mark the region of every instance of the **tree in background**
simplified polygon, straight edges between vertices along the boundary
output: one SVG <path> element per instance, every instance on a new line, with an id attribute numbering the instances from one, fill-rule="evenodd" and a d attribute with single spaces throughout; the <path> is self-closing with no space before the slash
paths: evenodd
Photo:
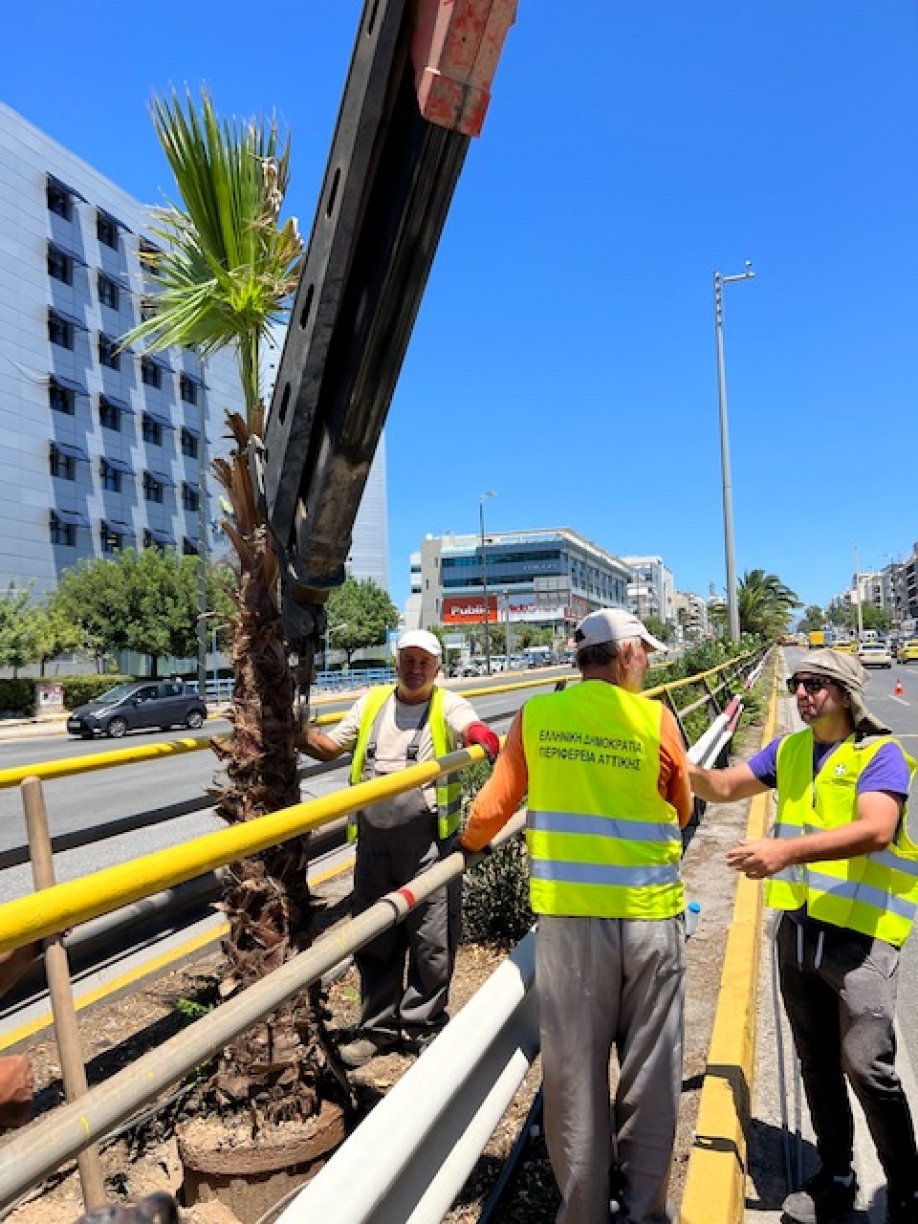
<path id="1" fill-rule="evenodd" d="M 150 657 L 152 678 L 157 676 L 160 657 L 191 658 L 197 651 L 198 585 L 198 560 L 193 556 L 180 556 L 173 550 L 143 549 L 140 553 L 128 549 L 110 558 L 86 559 L 67 570 L 45 606 L 49 624 L 70 625 L 72 635 L 97 658 L 129 650 Z M 209 566 L 207 578 L 208 606 L 228 614 L 231 610 L 218 568 Z"/>
<path id="2" fill-rule="evenodd" d="M 4 592 L 0 593 L 0 666 L 13 668 L 14 679 L 18 674 L 18 669 L 36 660 L 38 656 L 38 648 L 34 616 L 30 613 L 31 587 L 19 587 L 12 579 Z"/>
<path id="3" fill-rule="evenodd" d="M 802 606 L 796 594 L 775 575 L 759 568 L 744 573 L 738 584 L 737 598 L 741 631 L 766 639 L 777 639 L 786 629 L 794 609 Z"/>
<path id="4" fill-rule="evenodd" d="M 359 580 L 349 576 L 344 583 L 330 593 L 326 610 L 329 633 L 328 637 L 330 649 L 345 651 L 349 668 L 354 653 L 361 648 L 385 645 L 388 631 L 398 626 L 398 611 L 388 594 L 371 578 Z"/>
<path id="5" fill-rule="evenodd" d="M 807 633 L 813 631 L 817 631 L 823 628 L 826 623 L 826 612 L 818 605 L 807 606 L 798 626 L 799 631 Z"/>

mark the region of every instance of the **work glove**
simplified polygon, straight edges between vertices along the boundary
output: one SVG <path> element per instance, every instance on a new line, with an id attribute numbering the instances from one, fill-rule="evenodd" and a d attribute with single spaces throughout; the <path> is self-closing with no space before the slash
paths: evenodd
<path id="1" fill-rule="evenodd" d="M 492 763 L 496 758 L 500 748 L 500 742 L 496 733 L 484 723 L 474 722 L 467 727 L 464 737 L 465 747 L 476 744 L 482 747 Z"/>

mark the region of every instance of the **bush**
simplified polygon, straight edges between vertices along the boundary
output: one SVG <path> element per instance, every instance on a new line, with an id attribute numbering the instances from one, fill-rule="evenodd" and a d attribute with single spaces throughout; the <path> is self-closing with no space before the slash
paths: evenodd
<path id="1" fill-rule="evenodd" d="M 529 873 L 525 844 L 522 838 L 516 837 L 466 872 L 463 883 L 463 937 L 465 941 L 505 948 L 512 947 L 524 937 L 535 921 L 529 903 Z M 487 760 L 468 767 L 459 774 L 463 797 L 463 812 L 466 817 L 474 797 L 490 776 L 492 766 Z"/>
<path id="2" fill-rule="evenodd" d="M 471 869 L 465 875 L 463 893 L 463 936 L 466 941 L 506 948 L 512 947 L 526 935 L 535 920 L 529 903 L 529 873 L 525 842 L 521 837 L 514 837 Z"/>
<path id="3" fill-rule="evenodd" d="M 56 678 L 55 682 L 64 684 L 64 705 L 67 710 L 72 710 L 94 699 L 117 684 L 132 681 L 134 677 L 122 675 L 110 675 L 87 674 L 67 677 Z"/>
<path id="4" fill-rule="evenodd" d="M 34 714 L 36 701 L 35 682 L 30 679 L 0 679 L 0 709 L 5 713 L 26 717 Z"/>

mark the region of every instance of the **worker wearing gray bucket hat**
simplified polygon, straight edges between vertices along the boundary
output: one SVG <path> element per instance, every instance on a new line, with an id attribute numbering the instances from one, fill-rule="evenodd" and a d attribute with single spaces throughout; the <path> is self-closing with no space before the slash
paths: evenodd
<path id="1" fill-rule="evenodd" d="M 805 728 L 775 740 L 743 764 L 720 770 L 690 769 L 693 790 L 706 801 L 725 802 L 777 789 L 777 816 L 772 837 L 746 839 L 727 852 L 727 863 L 748 877 L 765 880 L 765 904 L 782 911 L 776 938 L 782 997 L 795 1042 L 821 1163 L 814 1176 L 785 1198 L 782 1218 L 800 1224 L 827 1224 L 848 1219 L 858 1193 L 853 1161 L 853 1122 L 845 1077 L 859 1098 L 887 1180 L 887 1224 L 918 1224 L 918 1150 L 910 1108 L 896 1071 L 894 1023 L 900 949 L 911 929 L 918 903 L 918 848 L 906 830 L 906 802 L 915 764 L 864 701 L 867 673 L 854 657 L 827 648 L 807 653 L 786 683 Z"/>

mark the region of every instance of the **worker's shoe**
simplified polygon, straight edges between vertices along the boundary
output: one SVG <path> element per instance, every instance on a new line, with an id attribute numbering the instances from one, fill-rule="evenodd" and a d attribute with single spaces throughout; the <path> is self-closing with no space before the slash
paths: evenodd
<path id="1" fill-rule="evenodd" d="M 853 1208 L 857 1191 L 857 1183 L 853 1170 L 844 1176 L 833 1175 L 825 1170 L 820 1170 L 798 1190 L 788 1196 L 783 1203 L 783 1220 L 796 1224 L 840 1224 L 847 1220 Z"/>
<path id="2" fill-rule="evenodd" d="M 904 1197 L 889 1195 L 887 1206 L 886 1224 L 918 1224 L 918 1193 L 913 1193 Z"/>
<path id="3" fill-rule="evenodd" d="M 338 1047 L 338 1054 L 343 1064 L 350 1069 L 355 1069 L 363 1066 L 374 1058 L 384 1054 L 392 1052 L 396 1045 L 396 1039 L 379 1035 L 361 1037 Z"/>
<path id="4" fill-rule="evenodd" d="M 407 1054 L 419 1055 L 431 1045 L 442 1032 L 442 1027 L 431 1030 L 424 1030 L 411 1034 L 407 1033 L 403 1035 L 401 1043 L 403 1049 Z"/>

